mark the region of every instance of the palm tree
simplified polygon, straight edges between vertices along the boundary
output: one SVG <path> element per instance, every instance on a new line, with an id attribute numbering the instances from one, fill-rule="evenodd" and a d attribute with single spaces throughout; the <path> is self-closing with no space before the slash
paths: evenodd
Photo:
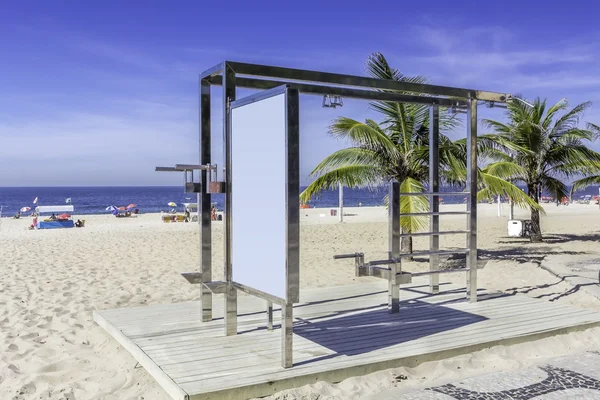
<path id="1" fill-rule="evenodd" d="M 547 109 L 546 101 L 537 98 L 531 106 L 521 101 L 511 101 L 508 105 L 508 123 L 489 120 L 483 122 L 495 132 L 480 137 L 480 152 L 494 161 L 486 166 L 486 171 L 501 178 L 523 183 L 526 187 L 528 194 L 537 205 L 544 190 L 558 200 L 569 195 L 567 187 L 563 180 L 600 172 L 600 154 L 586 146 L 597 138 L 598 126 L 588 123 L 586 129 L 579 128 L 579 122 L 585 110 L 592 104 L 587 101 L 569 110 L 567 101 L 563 99 Z M 531 211 L 532 231 L 531 242 L 542 242 L 539 208 L 533 207 Z M 575 186 L 581 187 L 594 182 L 592 177 L 575 182 Z"/>
<path id="2" fill-rule="evenodd" d="M 337 151 L 330 155 L 314 168 L 310 175 L 318 177 L 301 193 L 301 201 L 306 202 L 324 190 L 337 187 L 339 183 L 349 187 L 376 187 L 387 181 L 395 180 L 400 182 L 401 192 L 419 193 L 424 191 L 428 181 L 429 161 L 429 106 L 425 105 L 380 101 L 371 103 L 371 107 L 384 117 L 380 123 L 367 119 L 364 123 L 345 117 L 338 118 L 329 126 L 329 133 L 339 139 L 345 139 L 351 143 L 351 147 Z M 466 180 L 466 141 L 453 142 L 441 132 L 439 141 L 440 157 L 440 179 L 447 183 L 464 184 Z M 382 54 L 375 53 L 367 60 L 367 70 L 370 76 L 381 79 L 389 79 L 404 82 L 425 83 L 426 79 L 420 76 L 412 77 L 405 76 L 396 69 L 391 68 Z M 480 171 L 480 177 L 485 183 L 485 190 L 481 192 L 481 196 L 509 193 L 518 202 L 529 204 L 529 200 L 522 191 L 503 179 L 494 177 Z M 426 212 L 429 208 L 428 199 L 424 196 L 401 196 L 401 213 Z M 422 217 L 401 217 L 402 233 L 410 233 L 423 229 L 427 224 L 427 219 Z M 446 131 L 457 126 L 458 122 L 445 109 L 440 109 L 440 131 Z M 403 237 L 402 242 L 402 252 L 412 253 L 412 238 Z"/>

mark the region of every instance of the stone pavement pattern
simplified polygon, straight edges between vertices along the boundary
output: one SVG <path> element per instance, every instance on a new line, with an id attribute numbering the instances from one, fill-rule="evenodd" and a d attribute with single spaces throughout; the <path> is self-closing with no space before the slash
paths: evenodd
<path id="1" fill-rule="evenodd" d="M 557 358 L 538 366 L 516 371 L 494 373 L 466 379 L 458 383 L 442 385 L 408 393 L 379 393 L 377 398 L 381 400 L 499 400 L 507 399 L 526 400 L 600 399 L 600 352 L 588 352 L 584 354 Z"/>

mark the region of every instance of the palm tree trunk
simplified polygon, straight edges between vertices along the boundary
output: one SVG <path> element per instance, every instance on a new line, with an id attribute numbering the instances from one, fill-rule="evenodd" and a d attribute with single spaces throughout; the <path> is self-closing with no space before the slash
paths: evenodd
<path id="1" fill-rule="evenodd" d="M 532 224 L 530 241 L 534 243 L 542 242 L 543 240 L 541 231 L 540 220 L 540 214 L 538 209 L 531 208 L 531 220 Z M 537 184 L 528 185 L 528 193 L 531 198 L 539 205 L 539 188 Z"/>

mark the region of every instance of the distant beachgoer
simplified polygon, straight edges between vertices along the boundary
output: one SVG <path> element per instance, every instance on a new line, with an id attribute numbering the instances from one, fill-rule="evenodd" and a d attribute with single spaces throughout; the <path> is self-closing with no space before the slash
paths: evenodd
<path id="1" fill-rule="evenodd" d="M 53 213 L 49 219 L 53 221 L 57 219 L 56 215 Z"/>
<path id="2" fill-rule="evenodd" d="M 211 212 L 211 220 L 216 220 L 216 208 L 214 207 L 212 207 Z"/>
<path id="3" fill-rule="evenodd" d="M 82 227 L 82 223 L 81 220 L 78 219 L 75 224 L 75 226 L 79 228 L 80 227 Z"/>
<path id="4" fill-rule="evenodd" d="M 362 202 L 359 202 L 358 206 L 361 207 L 362 207 Z"/>

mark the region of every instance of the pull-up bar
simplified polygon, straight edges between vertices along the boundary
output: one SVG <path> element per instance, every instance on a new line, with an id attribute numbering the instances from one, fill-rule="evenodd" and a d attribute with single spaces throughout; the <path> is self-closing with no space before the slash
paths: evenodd
<path id="1" fill-rule="evenodd" d="M 299 214 L 298 210 L 299 178 L 299 94 L 329 96 L 335 105 L 342 105 L 342 97 L 365 100 L 423 104 L 429 106 L 429 192 L 418 194 L 428 196 L 430 212 L 400 214 L 400 197 L 416 194 L 400 192 L 400 182 L 391 179 L 389 190 L 389 252 L 385 260 L 376 260 L 366 264 L 362 252 L 337 258 L 355 258 L 356 276 L 373 276 L 388 279 L 388 310 L 394 314 L 400 311 L 399 285 L 410 282 L 412 277 L 425 274 L 402 271 L 401 259 L 417 255 L 429 255 L 430 293 L 439 293 L 439 257 L 446 254 L 466 253 L 467 295 L 469 301 L 477 301 L 477 108 L 484 102 L 503 105 L 514 98 L 510 94 L 316 71 L 224 61 L 200 74 L 200 162 L 199 169 L 212 163 L 212 143 L 211 86 L 219 86 L 222 90 L 224 172 L 222 181 L 207 182 L 210 178 L 201 173 L 203 186 L 200 196 L 202 213 L 201 236 L 201 271 L 183 274 L 189 282 L 200 285 L 202 304 L 202 321 L 212 321 L 212 293 L 224 293 L 224 335 L 237 335 L 237 292 L 245 292 L 266 300 L 267 327 L 272 327 L 272 304 L 282 304 L 282 367 L 292 367 L 293 304 L 299 302 Z M 439 189 L 439 143 L 441 106 L 466 114 L 467 160 L 466 192 L 442 193 Z M 285 289 L 268 287 L 264 283 L 273 276 L 260 270 L 260 264 L 264 264 L 262 244 L 254 240 L 256 227 L 266 224 L 262 214 L 240 196 L 251 197 L 252 189 L 279 191 L 276 202 L 280 211 L 274 216 L 278 233 L 264 243 L 270 255 L 275 247 L 282 258 L 275 261 L 282 268 L 275 271 L 278 279 L 285 279 Z M 212 245 L 210 197 L 214 193 L 224 193 L 224 281 L 212 281 Z M 425 233 L 402 233 L 400 219 L 407 216 L 428 216 L 430 230 Z M 410 236 L 430 236 L 429 251 L 406 254 L 401 251 L 401 238 Z M 466 211 L 439 211 L 439 198 L 444 195 L 467 196 Z M 466 230 L 440 231 L 439 216 L 455 214 L 466 216 Z M 440 250 L 439 236 L 465 233 L 467 245 L 463 250 Z M 257 161 L 270 166 L 262 171 L 265 180 L 258 180 L 250 173 Z M 259 93 L 237 99 L 237 88 L 259 89 Z M 233 274 L 233 236 L 236 240 L 236 279 Z M 262 142 L 269 142 L 274 150 L 265 154 Z M 263 184 L 267 181 L 273 183 L 268 188 Z"/>

